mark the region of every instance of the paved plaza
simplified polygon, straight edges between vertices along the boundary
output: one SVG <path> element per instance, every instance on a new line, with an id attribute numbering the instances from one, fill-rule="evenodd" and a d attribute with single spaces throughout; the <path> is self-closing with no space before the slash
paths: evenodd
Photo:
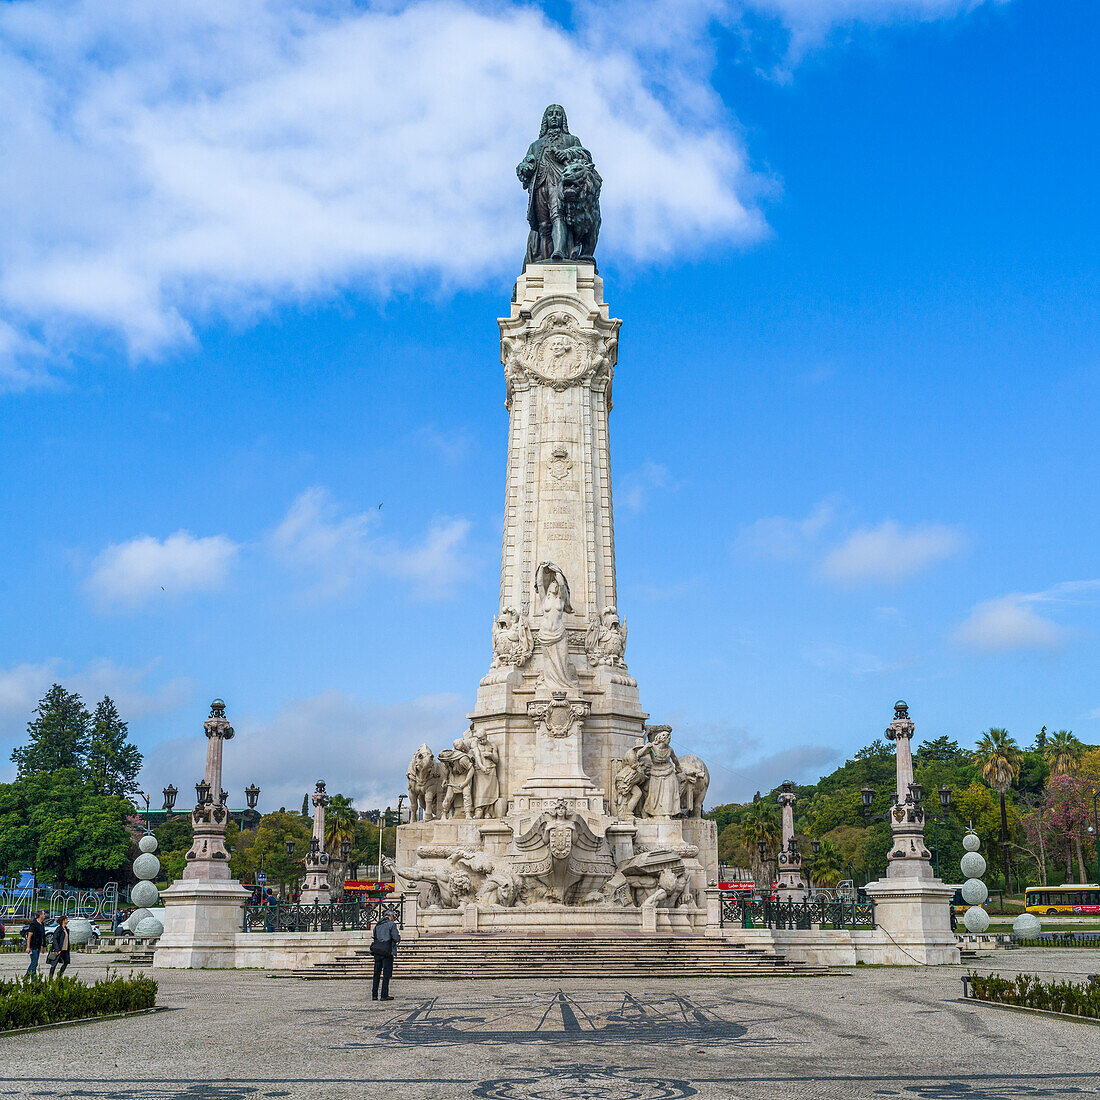
<path id="1" fill-rule="evenodd" d="M 401 982 L 398 962 L 393 1003 L 371 1003 L 367 986 L 359 981 L 302 981 L 254 971 L 154 971 L 166 1012 L 4 1037 L 0 1097 L 172 1100 L 371 1097 L 524 1100 L 667 1100 L 678 1098 L 849 1100 L 862 1097 L 1002 1100 L 1100 1096 L 1100 1026 L 956 1003 L 964 967 L 845 969 L 820 978 L 763 978 L 736 983 L 725 980 L 574 981 L 496 984 Z M 1020 950 L 979 961 L 976 969 L 1075 978 L 1100 970 L 1100 951 Z M 104 956 L 79 955 L 74 969 L 88 980 L 104 973 Z M 4 955 L 4 977 L 25 965 L 18 956 Z"/>

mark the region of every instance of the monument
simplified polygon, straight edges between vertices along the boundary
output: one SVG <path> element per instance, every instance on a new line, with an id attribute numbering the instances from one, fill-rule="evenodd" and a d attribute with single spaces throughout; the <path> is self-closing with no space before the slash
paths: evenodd
<path id="1" fill-rule="evenodd" d="M 313 826 L 309 853 L 306 858 L 305 869 L 305 879 L 300 895 L 300 901 L 303 905 L 326 904 L 331 901 L 331 888 L 329 879 L 330 865 L 330 858 L 325 846 L 325 808 L 329 801 L 324 780 L 317 780 L 311 800 L 314 808 Z"/>
<path id="2" fill-rule="evenodd" d="M 628 934 L 647 927 L 693 933 L 706 927 L 707 893 L 718 885 L 716 825 L 701 816 L 710 773 L 702 759 L 675 751 L 671 726 L 649 725 L 626 661 L 627 630 L 618 614 L 609 430 L 620 321 L 611 317 L 595 262 L 601 181 L 591 155 L 569 131 L 564 109 L 553 104 L 545 110 L 539 135 L 516 170 L 528 198 L 529 234 L 524 268 L 515 285 L 510 314 L 499 321 L 508 421 L 504 521 L 499 606 L 491 621 L 489 669 L 480 682 L 468 729 L 436 754 L 423 744 L 410 762 L 408 777 L 414 820 L 398 828 L 396 874 L 404 888 L 417 891 L 421 926 L 428 931 L 464 928 L 527 929 L 588 926 Z"/>
<path id="3" fill-rule="evenodd" d="M 899 700 L 895 705 L 894 717 L 885 734 L 896 743 L 896 795 L 889 817 L 893 834 L 886 878 L 866 885 L 866 892 L 874 900 L 877 924 L 889 934 L 895 946 L 911 961 L 922 963 L 950 963 L 958 961 L 957 941 L 950 924 L 950 904 L 954 889 L 936 878 L 931 863 L 931 854 L 924 845 L 923 833 L 925 817 L 921 786 L 915 783 L 911 745 L 916 726 L 910 717 L 907 702 Z"/>

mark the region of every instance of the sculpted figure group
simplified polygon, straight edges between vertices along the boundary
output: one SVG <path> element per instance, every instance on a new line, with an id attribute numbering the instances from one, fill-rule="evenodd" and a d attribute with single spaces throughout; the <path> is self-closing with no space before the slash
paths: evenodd
<path id="1" fill-rule="evenodd" d="M 407 772 L 410 801 L 414 820 L 422 810 L 425 821 L 439 817 L 491 818 L 499 816 L 499 751 L 489 740 L 485 731 L 475 731 L 472 727 L 467 733 L 454 741 L 451 748 L 441 751 L 437 760 L 426 743 L 420 746 L 413 757 Z"/>
<path id="2" fill-rule="evenodd" d="M 671 746 L 671 727 L 666 725 L 646 726 L 646 736 L 624 754 L 615 777 L 616 812 L 622 817 L 701 817 L 704 798 L 709 784 L 709 769 L 700 758 L 689 753 L 679 759 Z"/>

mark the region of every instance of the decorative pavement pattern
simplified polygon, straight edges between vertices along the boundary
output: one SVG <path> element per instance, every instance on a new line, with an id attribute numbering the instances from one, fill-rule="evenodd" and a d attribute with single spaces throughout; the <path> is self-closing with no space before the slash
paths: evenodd
<path id="1" fill-rule="evenodd" d="M 1057 1098 L 1097 1096 L 1100 1085 L 1100 1074 L 1034 1075 L 958 1075 L 947 1077 L 865 1076 L 727 1077 L 704 1076 L 688 1081 L 652 1076 L 647 1073 L 616 1066 L 575 1065 L 551 1069 L 519 1071 L 509 1076 L 486 1079 L 393 1077 L 383 1082 L 328 1078 L 222 1081 L 183 1080 L 173 1081 L 81 1081 L 38 1078 L 20 1080 L 0 1079 L 0 1097 L 41 1097 L 47 1100 L 270 1100 L 322 1095 L 333 1097 L 376 1095 L 381 1084 L 390 1096 L 423 1095 L 437 1097 L 471 1097 L 486 1100 L 674 1100 L 707 1095 L 732 1100 L 773 1100 L 777 1095 L 798 1096 L 820 1100 L 859 1096 L 894 1098 L 901 1100 L 1049 1100 Z"/>
<path id="2" fill-rule="evenodd" d="M 749 1029 L 737 1017 L 744 1017 L 747 1005 L 735 999 L 704 999 L 679 996 L 636 996 L 628 992 L 568 993 L 560 989 L 556 992 L 538 993 L 522 999 L 515 995 L 454 998 L 432 997 L 417 1001 L 390 1017 L 380 1029 L 377 1025 L 363 1028 L 371 1036 L 368 1042 L 349 1042 L 346 1047 L 376 1046 L 380 1040 L 392 1046 L 426 1047 L 476 1044 L 513 1045 L 582 1043 L 590 1044 L 635 1042 L 699 1046 L 708 1042 L 745 1040 Z M 331 1023 L 343 1028 L 358 1023 L 346 1009 Z M 774 1041 L 769 1037 L 752 1037 L 748 1042 Z"/>

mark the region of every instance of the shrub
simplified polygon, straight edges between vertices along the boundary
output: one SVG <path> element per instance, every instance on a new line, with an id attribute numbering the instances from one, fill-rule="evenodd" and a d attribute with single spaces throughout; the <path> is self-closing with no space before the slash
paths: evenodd
<path id="1" fill-rule="evenodd" d="M 0 1031 L 152 1008 L 156 1004 L 157 982 L 147 977 L 129 978 L 113 977 L 109 975 L 89 986 L 75 977 L 63 976 L 47 980 L 24 979 L 0 982 Z"/>
<path id="2" fill-rule="evenodd" d="M 1045 982 L 1035 975 L 1020 974 L 1013 978 L 1003 978 L 997 975 L 983 975 L 971 972 L 967 977 L 971 996 L 975 999 L 1094 1018 L 1100 1017 L 1100 987 L 1064 981 Z"/>

